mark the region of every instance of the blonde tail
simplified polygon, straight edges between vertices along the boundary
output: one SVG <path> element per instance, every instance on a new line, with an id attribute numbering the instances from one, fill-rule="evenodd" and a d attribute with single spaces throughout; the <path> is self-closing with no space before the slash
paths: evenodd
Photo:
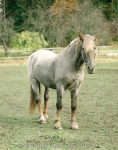
<path id="1" fill-rule="evenodd" d="M 30 92 L 30 99 L 29 110 L 29 114 L 35 113 L 34 112 L 37 105 L 35 98 L 35 95 L 33 91 L 32 87 L 31 85 Z"/>

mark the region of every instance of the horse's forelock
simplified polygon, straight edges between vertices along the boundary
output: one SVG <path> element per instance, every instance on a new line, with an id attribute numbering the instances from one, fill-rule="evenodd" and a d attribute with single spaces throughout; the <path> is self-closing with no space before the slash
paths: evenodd
<path id="1" fill-rule="evenodd" d="M 94 44 L 94 37 L 87 34 L 82 37 L 84 37 L 83 40 L 84 38 L 83 42 L 83 46 L 87 52 L 88 51 L 92 49 L 90 48 L 93 48 Z"/>

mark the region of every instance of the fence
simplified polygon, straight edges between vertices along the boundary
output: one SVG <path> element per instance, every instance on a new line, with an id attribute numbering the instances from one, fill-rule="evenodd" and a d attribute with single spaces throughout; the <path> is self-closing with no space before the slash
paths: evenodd
<path id="1" fill-rule="evenodd" d="M 34 51 L 35 53 L 35 50 L 15 50 L 15 49 L 11 51 L 8 51 L 8 57 L 3 57 L 5 56 L 5 52 L 3 51 L 4 50 L 0 51 L 0 60 L 11 59 L 19 59 L 28 58 L 30 54 L 31 55 Z M 113 57 L 117 57 L 118 55 L 118 45 L 116 45 L 114 49 L 115 50 L 112 50 L 112 46 L 97 46 L 96 51 L 96 53 L 98 57 L 97 59 L 99 59 L 99 56 L 104 56 Z M 55 51 L 53 52 L 58 53 L 64 49 L 66 48 L 64 47 L 59 47 L 57 48 L 45 48 L 46 50 Z M 4 49 L 3 48 L 1 45 L 0 48 Z M 109 60 L 111 60 L 110 58 Z"/>

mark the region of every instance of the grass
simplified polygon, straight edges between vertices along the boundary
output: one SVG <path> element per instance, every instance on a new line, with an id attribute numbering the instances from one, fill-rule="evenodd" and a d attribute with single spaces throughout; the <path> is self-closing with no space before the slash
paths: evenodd
<path id="1" fill-rule="evenodd" d="M 29 116 L 28 112 L 29 98 L 29 82 L 27 76 L 26 65 L 12 65 L 0 66 L 0 150 L 38 150 L 42 149 L 47 150 L 62 150 L 66 149 L 73 150 L 117 150 L 118 148 L 118 62 L 97 62 L 96 67 L 96 73 L 93 75 L 85 74 L 85 78 L 82 84 L 78 97 L 77 120 L 79 126 L 79 130 L 70 130 L 70 95 L 69 91 L 65 91 L 63 98 L 63 108 L 61 112 L 61 122 L 64 129 L 61 131 L 53 129 L 53 124 L 55 116 L 56 108 L 56 94 L 55 90 L 50 90 L 50 97 L 48 107 L 49 120 L 46 124 L 42 125 L 38 123 L 38 110 L 33 115 Z M 44 91 L 42 86 L 42 100 Z M 42 101 L 42 108 L 43 106 L 43 99 Z"/>

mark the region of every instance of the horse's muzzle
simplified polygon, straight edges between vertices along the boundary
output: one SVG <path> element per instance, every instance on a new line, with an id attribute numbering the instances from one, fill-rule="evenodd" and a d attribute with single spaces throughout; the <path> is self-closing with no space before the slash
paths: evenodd
<path id="1" fill-rule="evenodd" d="M 95 72 L 95 65 L 88 65 L 87 67 L 86 65 L 88 73 L 90 74 L 94 74 Z"/>

